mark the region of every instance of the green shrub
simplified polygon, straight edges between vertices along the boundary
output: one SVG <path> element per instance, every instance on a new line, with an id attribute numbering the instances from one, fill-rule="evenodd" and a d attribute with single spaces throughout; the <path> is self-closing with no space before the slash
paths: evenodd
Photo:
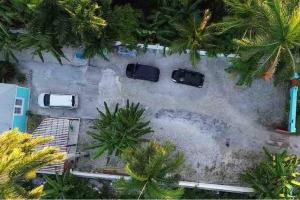
<path id="1" fill-rule="evenodd" d="M 213 191 L 203 190 L 196 188 L 193 188 L 189 189 L 185 189 L 182 199 L 254 199 L 254 197 L 250 194 L 243 194 L 235 193 L 223 192 Z"/>
<path id="2" fill-rule="evenodd" d="M 299 158 L 295 155 L 288 155 L 286 151 L 284 151 L 281 153 L 271 154 L 268 150 L 264 148 L 266 158 L 253 169 L 249 170 L 246 174 L 243 175 L 243 180 L 247 183 L 251 185 L 256 191 L 257 196 L 260 200 L 262 198 L 281 199 L 292 199 L 297 198 L 300 193 L 300 183 L 297 181 L 300 176 L 300 174 L 297 169 L 300 162 Z"/>
<path id="3" fill-rule="evenodd" d="M 30 134 L 31 133 L 39 126 L 43 119 L 41 115 L 33 114 L 32 112 L 28 111 L 27 114 L 28 118 L 27 125 L 27 130 Z"/>
<path id="4" fill-rule="evenodd" d="M 15 77 L 17 73 L 17 69 L 15 65 L 7 61 L 0 61 L 0 82 L 4 82 L 4 83 L 14 80 Z"/>
<path id="5" fill-rule="evenodd" d="M 16 78 L 18 82 L 24 84 L 27 80 L 26 74 L 19 72 L 18 74 L 17 72 Z"/>
<path id="6" fill-rule="evenodd" d="M 47 182 L 44 186 L 44 194 L 41 199 L 93 199 L 112 198 L 112 195 L 110 195 L 106 185 L 100 191 L 94 190 L 90 184 L 89 185 L 88 179 L 80 178 L 73 175 L 68 172 L 66 172 L 62 175 L 58 175 L 44 176 Z"/>

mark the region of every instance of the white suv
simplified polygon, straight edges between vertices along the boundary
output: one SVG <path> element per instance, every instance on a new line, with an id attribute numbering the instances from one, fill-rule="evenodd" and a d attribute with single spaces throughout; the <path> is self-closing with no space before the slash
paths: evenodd
<path id="1" fill-rule="evenodd" d="M 79 100 L 77 95 L 67 95 L 55 94 L 47 93 L 43 93 L 39 95 L 38 100 L 38 104 L 40 107 L 47 108 L 64 108 L 73 109 L 78 107 L 78 100 Z"/>

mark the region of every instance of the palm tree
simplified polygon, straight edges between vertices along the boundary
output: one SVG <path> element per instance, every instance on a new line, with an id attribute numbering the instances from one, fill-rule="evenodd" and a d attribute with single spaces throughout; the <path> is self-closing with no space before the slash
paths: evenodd
<path id="1" fill-rule="evenodd" d="M 148 145 L 138 149 L 128 149 L 124 151 L 123 158 L 125 165 L 125 171 L 131 176 L 131 180 L 127 181 L 123 179 L 116 182 L 114 186 L 121 194 L 129 195 L 132 198 L 137 198 L 139 199 L 143 197 L 149 199 L 174 199 L 179 198 L 184 193 L 183 189 L 176 189 L 178 183 L 179 177 L 178 173 L 180 168 L 184 162 L 184 155 L 181 153 L 174 153 L 175 147 L 169 143 L 161 145 L 159 143 L 152 141 Z"/>
<path id="2" fill-rule="evenodd" d="M 262 17 L 262 13 L 258 12 L 260 11 L 253 8 L 259 7 L 259 5 L 260 1 L 254 0 L 246 0 L 242 1 L 238 0 L 224 0 L 227 6 L 229 11 L 229 15 L 225 16 L 222 22 L 219 22 L 211 26 L 218 28 L 219 34 L 222 33 L 221 34 L 228 31 L 232 29 L 236 32 L 236 36 L 242 36 L 244 37 L 252 34 L 259 29 L 260 25 L 256 20 Z M 253 23 L 249 23 L 249 21 L 251 22 Z"/>
<path id="3" fill-rule="evenodd" d="M 118 103 L 115 107 L 114 111 L 112 113 L 109 109 L 106 102 L 104 102 L 105 108 L 105 112 L 98 110 L 100 114 L 100 118 L 97 120 L 92 128 L 88 133 L 97 143 L 89 148 L 96 149 L 95 158 L 102 156 L 106 151 L 110 157 L 110 155 L 120 155 L 125 149 L 130 148 L 135 149 L 141 142 L 146 141 L 140 137 L 152 132 L 151 128 L 149 127 L 150 121 L 143 121 L 144 109 L 139 108 L 139 103 L 137 104 L 131 103 L 131 105 L 127 99 L 126 107 L 120 109 Z M 109 156 L 108 159 L 109 162 Z"/>
<path id="4" fill-rule="evenodd" d="M 69 173 L 65 173 L 62 175 L 55 175 L 55 176 L 54 180 L 52 177 L 48 176 L 44 176 L 46 183 L 44 187 L 44 191 L 43 198 L 50 199 L 66 199 L 68 198 L 66 194 L 67 193 L 74 189 L 74 185 L 69 183 L 71 179 L 71 177 Z"/>
<path id="5" fill-rule="evenodd" d="M 133 48 L 137 48 L 136 47 L 139 42 L 138 39 L 138 35 L 137 33 L 140 28 L 141 12 L 131 7 L 130 4 L 127 4 L 123 6 L 115 6 L 109 11 L 111 12 L 106 13 L 106 16 L 108 24 L 106 28 L 107 33 L 113 40 L 117 41 L 121 41 L 123 45 L 126 45 Z"/>
<path id="6" fill-rule="evenodd" d="M 84 41 L 85 38 L 90 37 L 94 35 L 99 38 L 102 34 L 102 32 L 103 28 L 107 25 L 106 21 L 101 17 L 102 12 L 99 5 L 97 3 L 89 1 L 83 0 L 65 0 L 60 2 L 61 5 L 66 12 L 70 17 L 70 21 L 72 24 L 72 31 L 77 37 L 79 41 Z"/>
<path id="7" fill-rule="evenodd" d="M 176 22 L 181 22 L 185 20 L 190 17 L 190 14 L 197 13 L 200 11 L 199 4 L 203 1 L 201 0 L 157 0 L 157 10 L 153 14 L 149 16 L 149 30 L 153 31 L 155 32 L 155 36 L 159 43 L 166 46 L 170 46 L 172 41 L 178 35 L 172 24 Z"/>
<path id="8" fill-rule="evenodd" d="M 181 53 L 185 53 L 189 49 L 190 58 L 192 65 L 195 67 L 200 58 L 198 51 L 201 48 L 207 46 L 211 46 L 207 43 L 211 37 L 211 34 L 206 31 L 209 21 L 211 17 L 209 10 L 205 10 L 203 17 L 196 13 L 190 15 L 186 21 L 174 22 L 172 25 L 177 33 L 177 37 L 171 43 L 170 49 L 172 53 L 176 52 Z"/>
<path id="9" fill-rule="evenodd" d="M 259 199 L 263 198 L 280 199 L 278 198 L 291 199 L 298 198 L 300 194 L 300 184 L 297 180 L 300 176 L 300 172 L 296 171 L 300 161 L 298 157 L 294 155 L 288 155 L 286 151 L 282 152 L 283 153 L 271 154 L 265 147 L 264 150 L 266 157 L 259 165 L 252 170 L 250 170 L 245 174 L 243 175 L 243 179 L 255 189 Z"/>
<path id="10" fill-rule="evenodd" d="M 64 54 L 62 50 L 62 47 L 55 43 L 55 40 L 53 40 L 52 36 L 46 33 L 45 34 L 37 33 L 24 33 L 19 36 L 19 40 L 17 43 L 18 48 L 21 49 L 33 49 L 32 55 L 36 55 L 44 62 L 43 52 L 48 52 L 52 54 L 62 66 L 62 61 L 61 57 L 67 59 Z"/>
<path id="11" fill-rule="evenodd" d="M 211 18 L 211 14 L 209 10 L 205 10 L 202 17 L 202 12 L 200 6 L 203 0 L 177 0 L 171 1 L 167 0 L 160 2 L 160 8 L 153 14 L 149 17 L 150 25 L 149 29 L 154 31 L 156 40 L 161 44 L 166 46 L 170 46 L 171 51 L 168 53 L 190 53 L 190 59 L 193 66 L 197 66 L 196 65 L 200 58 L 198 51 L 201 48 L 212 46 L 209 43 L 212 35 L 206 31 L 210 22 Z"/>
<path id="12" fill-rule="evenodd" d="M 16 35 L 9 30 L 10 26 L 13 26 L 15 22 L 20 22 L 20 17 L 18 12 L 16 11 L 20 11 L 14 8 L 18 7 L 17 8 L 21 7 L 20 3 L 21 4 L 23 5 L 23 3 L 16 1 L 7 2 L 7 1 L 0 0 L 0 53 L 6 61 L 9 61 L 10 59 L 17 60 L 13 52 L 15 49 L 15 42 L 17 38 Z"/>
<path id="13" fill-rule="evenodd" d="M 101 198 L 101 194 L 93 189 L 89 186 L 88 179 L 80 178 L 73 175 L 68 172 L 66 172 L 62 174 L 64 175 L 53 175 L 49 176 L 49 175 L 44 176 L 46 183 L 44 186 L 44 192 L 42 198 L 45 199 L 97 199 Z"/>
<path id="14" fill-rule="evenodd" d="M 27 7 L 27 3 L 30 3 L 30 1 L 15 0 L 13 1 L 0 0 L 0 23 L 2 23 L 11 27 L 17 28 L 24 27 L 24 24 L 29 14 L 27 11 L 28 11 Z"/>
<path id="15" fill-rule="evenodd" d="M 232 10 L 233 16 L 222 24 L 224 26 L 223 30 L 227 30 L 237 28 L 244 31 L 241 39 L 236 39 L 234 40 L 238 47 L 240 58 L 234 61 L 232 68 L 229 68 L 229 72 L 242 72 L 241 80 L 237 83 L 242 84 L 250 85 L 252 80 L 259 77 L 263 77 L 265 80 L 269 80 L 275 75 L 276 81 L 285 81 L 290 79 L 294 72 L 297 72 L 299 67 L 297 61 L 300 42 L 300 2 L 297 0 L 292 1 L 286 0 L 248 0 L 244 1 L 238 0 L 227 0 L 225 1 Z"/>
<path id="16" fill-rule="evenodd" d="M 3 24 L 2 25 L 0 20 L 0 55 L 2 55 L 6 61 L 8 61 L 12 59 L 16 61 L 17 59 L 14 54 L 15 46 L 14 44 L 16 39 L 16 35 L 10 32 L 7 27 Z"/>
<path id="17" fill-rule="evenodd" d="M 49 164 L 55 163 L 62 162 L 64 158 L 63 154 L 59 152 L 59 149 L 48 147 L 38 151 L 34 149 L 40 145 L 48 143 L 52 138 L 42 138 L 44 137 L 33 138 L 32 134 L 21 133 L 17 130 L 13 130 L 0 134 L 0 199 L 12 199 L 39 198 L 43 190 L 43 186 L 37 187 L 32 190 L 28 191 L 22 186 L 36 176 L 36 171 L 40 168 Z"/>
<path id="18" fill-rule="evenodd" d="M 132 8 L 129 4 L 122 6 L 112 5 L 112 0 L 100 0 L 99 3 L 101 6 L 101 18 L 105 19 L 106 25 L 100 33 L 101 34 L 93 34 L 89 33 L 81 40 L 85 48 L 85 53 L 86 57 L 91 57 L 95 55 L 99 55 L 108 60 L 108 52 L 113 50 L 116 41 L 120 41 L 124 45 L 126 45 L 131 48 L 136 48 L 138 41 L 138 34 L 140 27 L 140 21 L 141 13 L 137 10 Z"/>

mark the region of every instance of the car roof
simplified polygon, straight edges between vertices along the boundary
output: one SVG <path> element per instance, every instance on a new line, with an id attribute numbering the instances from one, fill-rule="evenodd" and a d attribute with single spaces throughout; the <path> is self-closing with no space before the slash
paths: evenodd
<path id="1" fill-rule="evenodd" d="M 72 107 L 72 95 L 62 95 L 50 94 L 50 106 L 59 107 Z"/>
<path id="2" fill-rule="evenodd" d="M 191 83 L 195 83 L 195 84 L 203 82 L 202 81 L 202 76 L 199 75 L 199 74 L 191 72 L 186 72 L 185 74 L 185 78 L 187 82 Z"/>
<path id="3" fill-rule="evenodd" d="M 148 80 L 157 80 L 159 76 L 159 69 L 155 67 L 144 65 L 137 64 L 135 67 L 135 69 L 134 74 L 135 78 L 140 78 Z"/>
<path id="4" fill-rule="evenodd" d="M 175 70 L 175 74 L 174 75 L 176 79 L 183 78 L 184 78 L 184 81 L 182 81 L 186 84 L 198 86 L 198 85 L 202 85 L 204 81 L 204 75 L 198 72 L 188 70 L 184 69 L 177 69 L 179 70 Z"/>

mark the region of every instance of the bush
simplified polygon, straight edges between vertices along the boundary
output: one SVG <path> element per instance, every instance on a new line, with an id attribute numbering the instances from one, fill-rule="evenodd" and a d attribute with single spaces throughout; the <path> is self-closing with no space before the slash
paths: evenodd
<path id="1" fill-rule="evenodd" d="M 300 163 L 299 157 L 298 159 L 296 155 L 288 155 L 286 151 L 281 153 L 271 154 L 268 150 L 264 148 L 265 153 L 266 157 L 258 166 L 253 169 L 249 170 L 243 177 L 246 183 L 250 184 L 256 191 L 258 198 L 266 198 L 277 199 L 281 198 L 288 199 L 293 199 L 300 195 L 300 182 L 297 181 L 300 176 L 300 173 L 297 169 Z"/>
<path id="2" fill-rule="evenodd" d="M 241 194 L 237 193 L 221 192 L 214 191 L 202 190 L 197 188 L 193 188 L 191 189 L 185 189 L 182 199 L 255 199 L 249 194 Z"/>
<path id="3" fill-rule="evenodd" d="M 26 74 L 19 72 L 18 74 L 17 72 L 16 78 L 18 82 L 24 84 L 27 80 Z"/>
<path id="4" fill-rule="evenodd" d="M 41 115 L 33 114 L 33 113 L 29 111 L 27 114 L 28 118 L 27 126 L 27 130 L 30 134 L 31 133 L 39 126 L 42 121 L 42 117 Z"/>
<path id="5" fill-rule="evenodd" d="M 15 77 L 17 73 L 17 69 L 15 65 L 7 61 L 0 61 L 0 82 L 3 82 L 4 83 L 12 81 Z"/>
<path id="6" fill-rule="evenodd" d="M 100 191 L 95 190 L 89 182 L 88 179 L 76 177 L 68 172 L 66 172 L 62 175 L 55 175 L 45 176 L 46 181 L 47 181 L 44 187 L 44 195 L 41 197 L 44 199 L 95 199 L 108 198 L 112 198 L 106 185 L 103 186 Z"/>

